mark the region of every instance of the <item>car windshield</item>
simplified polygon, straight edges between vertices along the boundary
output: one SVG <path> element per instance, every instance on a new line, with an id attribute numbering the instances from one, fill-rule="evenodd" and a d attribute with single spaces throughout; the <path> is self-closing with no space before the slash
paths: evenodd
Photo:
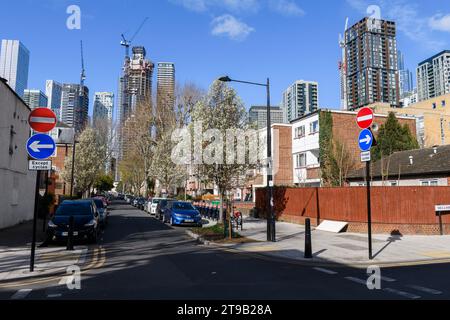
<path id="1" fill-rule="evenodd" d="M 183 210 L 195 210 L 195 208 L 189 203 L 174 203 L 173 206 L 174 209 Z"/>
<path id="2" fill-rule="evenodd" d="M 153 204 L 157 204 L 163 200 L 161 199 L 153 199 L 152 202 Z"/>
<path id="3" fill-rule="evenodd" d="M 103 199 L 93 199 L 93 200 L 95 203 L 97 207 L 97 208 L 101 209 L 104 208 L 104 204 L 102 200 Z"/>
<path id="4" fill-rule="evenodd" d="M 82 215 L 92 215 L 90 203 L 86 202 L 84 203 L 64 203 L 59 206 L 57 210 L 55 215 L 58 216 L 63 216 Z"/>

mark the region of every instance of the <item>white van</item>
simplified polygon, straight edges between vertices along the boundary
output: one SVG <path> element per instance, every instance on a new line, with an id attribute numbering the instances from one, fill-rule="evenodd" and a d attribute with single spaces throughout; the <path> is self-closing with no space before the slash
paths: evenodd
<path id="1" fill-rule="evenodd" d="M 147 210 L 146 211 L 152 216 L 156 216 L 156 211 L 158 203 L 162 200 L 164 200 L 167 198 L 153 198 L 152 200 L 148 202 L 147 206 Z"/>

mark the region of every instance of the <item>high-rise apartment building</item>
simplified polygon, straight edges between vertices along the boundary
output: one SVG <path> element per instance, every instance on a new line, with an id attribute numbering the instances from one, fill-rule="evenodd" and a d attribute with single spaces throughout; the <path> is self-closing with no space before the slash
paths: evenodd
<path id="1" fill-rule="evenodd" d="M 28 78 L 29 66 L 30 52 L 19 40 L 2 40 L 0 54 L 0 77 L 5 79 L 8 81 L 8 85 L 22 98 L 24 94 L 24 90 L 28 87 Z"/>
<path id="2" fill-rule="evenodd" d="M 168 62 L 158 62 L 157 87 L 157 110 L 167 110 L 165 109 L 173 110 L 175 102 L 175 64 Z"/>
<path id="3" fill-rule="evenodd" d="M 111 128 L 113 118 L 114 104 L 114 94 L 111 92 L 96 92 L 94 95 L 93 119 L 93 126 L 95 127 L 102 122 L 106 123 Z"/>
<path id="4" fill-rule="evenodd" d="M 79 84 L 63 84 L 62 87 L 61 110 L 61 121 L 69 126 L 74 128 L 76 133 L 80 133 L 85 128 L 88 123 L 89 95 L 89 90 L 85 85 L 81 88 Z"/>
<path id="5" fill-rule="evenodd" d="M 345 31 L 345 37 L 346 70 L 347 108 L 350 110 L 356 109 L 372 103 L 379 102 L 389 103 L 394 106 L 399 106 L 400 95 L 396 34 L 396 27 L 395 22 L 370 18 L 366 17 Z"/>
<path id="6" fill-rule="evenodd" d="M 420 63 L 417 69 L 417 78 L 418 96 L 419 102 L 450 93 L 450 50 L 445 50 Z"/>
<path id="7" fill-rule="evenodd" d="M 260 129 L 267 128 L 267 106 L 252 106 L 249 111 L 249 123 L 256 125 L 258 130 Z M 271 120 L 271 124 L 279 124 L 284 123 L 284 114 L 282 109 L 278 106 L 272 106 L 270 109 Z"/>
<path id="8" fill-rule="evenodd" d="M 25 89 L 24 92 L 23 99 L 25 102 L 32 110 L 39 107 L 47 107 L 48 102 L 48 98 L 47 97 L 41 90 L 35 89 Z"/>
<path id="9" fill-rule="evenodd" d="M 283 94 L 282 102 L 281 107 L 284 113 L 284 122 L 287 123 L 298 118 L 310 113 L 314 112 L 319 109 L 318 84 L 319 83 L 310 81 L 298 80 L 289 87 Z"/>
<path id="10" fill-rule="evenodd" d="M 59 121 L 61 121 L 61 111 L 62 89 L 62 85 L 59 83 L 53 80 L 47 80 L 46 83 L 46 95 L 48 98 L 48 102 L 47 107 L 51 109 L 56 115 Z"/>
<path id="11" fill-rule="evenodd" d="M 410 95 L 414 89 L 413 84 L 413 74 L 405 65 L 405 59 L 403 54 L 399 49 L 398 52 L 398 60 L 399 80 L 400 98 L 402 99 Z"/>

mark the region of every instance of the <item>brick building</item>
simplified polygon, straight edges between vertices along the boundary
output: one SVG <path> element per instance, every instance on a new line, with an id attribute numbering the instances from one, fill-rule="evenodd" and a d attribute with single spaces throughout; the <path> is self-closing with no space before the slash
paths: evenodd
<path id="1" fill-rule="evenodd" d="M 322 185 L 321 177 L 320 158 L 322 151 L 319 144 L 321 132 L 320 131 L 320 120 L 327 111 L 331 116 L 331 131 L 333 140 L 338 142 L 343 146 L 344 150 L 352 156 L 355 168 L 359 168 L 364 165 L 360 161 L 360 151 L 358 143 L 358 136 L 361 130 L 357 125 L 356 120 L 356 112 L 329 110 L 320 110 L 316 112 L 298 119 L 291 122 L 292 128 L 292 153 L 293 175 L 293 183 L 298 186 L 302 186 L 317 187 Z M 416 136 L 416 121 L 414 117 L 396 117 L 402 125 L 407 123 L 413 136 Z M 388 115 L 375 114 L 375 119 L 374 124 L 379 127 L 386 122 Z"/>

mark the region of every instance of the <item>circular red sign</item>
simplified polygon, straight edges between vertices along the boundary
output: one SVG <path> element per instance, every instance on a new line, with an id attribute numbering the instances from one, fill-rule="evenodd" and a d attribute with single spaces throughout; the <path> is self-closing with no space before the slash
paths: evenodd
<path id="1" fill-rule="evenodd" d="M 41 133 L 45 133 L 50 131 L 55 128 L 57 120 L 55 113 L 51 109 L 42 107 L 43 108 L 37 108 L 32 111 L 29 116 L 29 125 L 33 130 Z"/>
<path id="2" fill-rule="evenodd" d="M 357 122 L 358 126 L 362 129 L 366 129 L 370 127 L 373 123 L 374 119 L 374 114 L 371 108 L 364 108 L 360 110 L 357 115 Z"/>

